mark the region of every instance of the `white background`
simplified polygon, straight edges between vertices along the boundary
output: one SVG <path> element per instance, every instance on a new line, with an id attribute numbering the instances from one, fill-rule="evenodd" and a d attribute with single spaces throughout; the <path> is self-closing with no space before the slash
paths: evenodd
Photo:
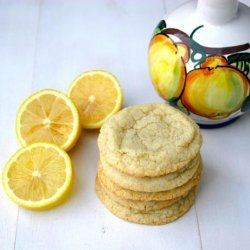
<path id="1" fill-rule="evenodd" d="M 236 122 L 224 128 L 211 130 L 202 130 L 204 141 L 202 152 L 204 163 L 204 174 L 195 206 L 183 217 L 171 224 L 162 226 L 143 226 L 122 221 L 107 211 L 94 194 L 94 182 L 97 166 L 98 151 L 96 142 L 98 131 L 84 131 L 77 145 L 70 153 L 73 161 L 75 174 L 73 193 L 68 201 L 60 206 L 49 211 L 35 212 L 18 207 L 7 198 L 0 184 L 0 250 L 16 249 L 20 250 L 89 249 L 208 249 L 221 249 L 250 249 L 250 112 Z M 101 1 L 37 0 L 0 0 L 0 150 L 0 171 L 8 159 L 19 147 L 15 134 L 15 118 L 17 109 L 23 100 L 33 92 L 45 88 L 54 88 L 65 92 L 72 79 L 82 72 L 93 69 L 104 69 L 112 72 L 119 78 L 125 95 L 125 106 L 153 102 L 164 102 L 157 95 L 150 81 L 147 66 L 147 50 L 150 37 L 155 26 L 165 13 L 170 11 L 184 1 L 152 0 L 138 1 L 106 0 Z M 250 4 L 249 0 L 244 3 Z"/>

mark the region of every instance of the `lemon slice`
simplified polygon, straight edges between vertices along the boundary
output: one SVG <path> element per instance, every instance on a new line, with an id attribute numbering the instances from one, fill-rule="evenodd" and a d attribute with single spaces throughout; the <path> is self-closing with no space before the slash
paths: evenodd
<path id="1" fill-rule="evenodd" d="M 100 128 L 101 126 L 108 117 L 120 110 L 122 105 L 123 99 L 123 93 L 118 80 L 115 76 L 108 72 L 100 70 L 94 70 L 83 73 L 73 81 L 68 90 L 68 95 L 73 101 L 77 107 L 79 112 L 80 116 L 81 123 L 83 128 L 93 129 Z"/>
<path id="2" fill-rule="evenodd" d="M 3 169 L 2 180 L 4 190 L 11 199 L 18 204 L 24 207 L 32 209 L 44 209 L 49 208 L 63 201 L 69 192 L 72 180 L 72 168 L 71 161 L 67 153 L 54 144 L 46 143 L 36 143 L 20 149 L 12 156 Z"/>
<path id="3" fill-rule="evenodd" d="M 23 147 L 24 146 L 37 142 L 47 142 L 56 144 L 67 151 L 73 147 L 79 138 L 81 130 L 79 115 L 77 109 L 72 101 L 64 94 L 55 90 L 46 89 L 35 93 L 26 99 L 18 111 L 16 122 L 16 131 L 18 139 Z"/>

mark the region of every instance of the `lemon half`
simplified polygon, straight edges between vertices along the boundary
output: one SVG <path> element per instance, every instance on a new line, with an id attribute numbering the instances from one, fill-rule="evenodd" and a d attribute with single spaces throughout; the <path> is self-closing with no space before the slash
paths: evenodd
<path id="1" fill-rule="evenodd" d="M 70 158 L 67 153 L 54 144 L 44 143 L 36 143 L 20 149 L 11 157 L 4 167 L 2 175 L 2 181 L 4 189 L 8 196 L 15 202 L 21 206 L 32 209 L 46 209 L 61 203 L 65 198 L 69 192 L 72 180 L 72 166 Z"/>
<path id="2" fill-rule="evenodd" d="M 123 101 L 123 92 L 117 78 L 109 72 L 101 70 L 93 70 L 91 71 L 85 72 L 80 75 L 72 82 L 68 90 L 68 95 L 73 101 L 77 107 L 79 112 L 80 116 L 81 123 L 83 128 L 92 129 L 100 128 L 106 119 L 121 109 Z"/>
<path id="3" fill-rule="evenodd" d="M 49 89 L 45 89 L 35 93 L 26 99 L 18 110 L 16 121 L 16 131 L 18 139 L 23 147 L 32 143 L 43 142 L 53 143 L 59 146 L 63 149 L 67 151 L 74 146 L 80 136 L 81 128 L 78 111 L 73 102 L 64 94 L 58 91 Z"/>

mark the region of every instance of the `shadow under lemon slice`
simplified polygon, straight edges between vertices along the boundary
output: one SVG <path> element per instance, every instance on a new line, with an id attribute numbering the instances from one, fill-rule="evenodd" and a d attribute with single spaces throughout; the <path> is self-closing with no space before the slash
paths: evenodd
<path id="1" fill-rule="evenodd" d="M 11 157 L 4 167 L 2 175 L 2 181 L 5 192 L 11 199 L 19 205 L 30 209 L 39 210 L 47 209 L 59 204 L 64 201 L 67 196 L 70 192 L 72 181 L 72 166 L 70 158 L 67 153 L 57 146 L 49 143 L 36 143 L 20 149 Z"/>

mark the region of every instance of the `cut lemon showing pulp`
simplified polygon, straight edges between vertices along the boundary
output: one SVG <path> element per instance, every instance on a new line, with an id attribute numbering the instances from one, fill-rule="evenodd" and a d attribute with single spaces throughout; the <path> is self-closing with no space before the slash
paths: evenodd
<path id="1" fill-rule="evenodd" d="M 27 98 L 21 106 L 18 112 L 16 122 L 16 130 L 18 139 L 23 147 L 24 146 L 37 142 L 47 142 L 56 144 L 66 151 L 73 147 L 79 138 L 81 130 L 79 115 L 76 107 L 72 101 L 64 94 L 55 90 L 46 89 L 33 94 L 28 98 Z"/>
<path id="2" fill-rule="evenodd" d="M 83 73 L 73 81 L 68 90 L 68 95 L 73 101 L 77 107 L 79 112 L 80 116 L 81 123 L 83 128 L 93 129 L 100 128 L 101 126 L 108 117 L 120 110 L 122 105 L 123 99 L 123 93 L 119 83 L 118 79 L 110 73 L 105 71 L 98 70 L 94 70 Z"/>
<path id="3" fill-rule="evenodd" d="M 11 199 L 18 204 L 24 207 L 32 209 L 46 209 L 58 204 L 66 197 L 69 192 L 72 180 L 72 168 L 71 161 L 67 153 L 54 144 L 44 143 L 36 143 L 20 149 L 12 156 L 3 169 L 2 180 L 4 190 Z"/>

